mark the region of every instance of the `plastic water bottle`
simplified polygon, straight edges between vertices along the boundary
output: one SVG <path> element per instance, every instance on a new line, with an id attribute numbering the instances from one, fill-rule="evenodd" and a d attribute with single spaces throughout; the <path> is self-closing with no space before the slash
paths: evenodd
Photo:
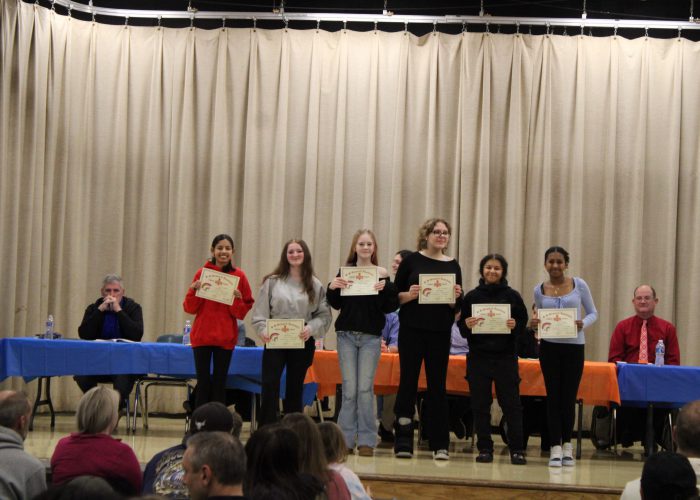
<path id="1" fill-rule="evenodd" d="M 47 319 L 45 325 L 44 339 L 53 339 L 54 335 L 54 320 L 53 315 L 49 314 Z"/>
<path id="2" fill-rule="evenodd" d="M 655 350 L 655 366 L 664 366 L 665 346 L 663 340 L 658 340 Z"/>
<path id="3" fill-rule="evenodd" d="M 319 338 L 315 340 L 315 346 L 316 350 L 324 350 L 324 343 L 322 338 Z"/>
<path id="4" fill-rule="evenodd" d="M 191 345 L 190 335 L 191 331 L 191 320 L 186 320 L 185 323 L 183 330 L 183 337 L 182 341 L 183 345 Z"/>

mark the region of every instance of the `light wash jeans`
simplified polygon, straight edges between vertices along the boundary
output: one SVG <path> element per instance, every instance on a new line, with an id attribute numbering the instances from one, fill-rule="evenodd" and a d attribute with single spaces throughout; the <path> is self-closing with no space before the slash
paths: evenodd
<path id="1" fill-rule="evenodd" d="M 355 444 L 375 448 L 377 440 L 377 426 L 375 418 L 375 401 L 373 389 L 375 374 L 381 352 L 381 337 L 358 332 L 340 331 L 337 334 L 337 352 L 343 380 L 342 387 L 342 404 L 338 419 L 338 423 L 344 435 L 348 448 L 354 448 Z"/>

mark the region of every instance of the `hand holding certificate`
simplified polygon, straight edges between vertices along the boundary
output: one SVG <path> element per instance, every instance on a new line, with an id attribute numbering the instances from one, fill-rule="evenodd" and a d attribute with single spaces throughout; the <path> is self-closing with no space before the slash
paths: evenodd
<path id="1" fill-rule="evenodd" d="M 419 281 L 420 290 L 419 295 L 419 304 L 454 304 L 456 299 L 455 294 L 455 284 L 456 278 L 455 274 L 419 274 Z"/>
<path id="2" fill-rule="evenodd" d="M 379 279 L 378 272 L 378 268 L 374 266 L 363 266 L 359 267 L 340 267 L 340 277 L 347 281 L 347 286 L 341 289 L 341 296 L 377 295 L 379 293 L 375 286 Z"/>
<path id="3" fill-rule="evenodd" d="M 304 327 L 304 319 L 268 319 L 266 322 L 266 334 L 269 340 L 266 344 L 267 349 L 303 349 L 305 345 L 302 335 Z"/>
<path id="4" fill-rule="evenodd" d="M 476 319 L 476 324 L 471 328 L 472 334 L 511 334 L 511 329 L 507 327 L 507 322 L 511 315 L 510 304 L 472 304 L 472 317 Z"/>
<path id="5" fill-rule="evenodd" d="M 228 305 L 232 305 L 234 301 L 235 293 L 238 287 L 239 277 L 210 269 L 204 268 L 199 279 L 200 285 L 195 294 L 196 296 Z"/>
<path id="6" fill-rule="evenodd" d="M 578 334 L 578 329 L 576 324 L 577 312 L 577 308 L 563 308 L 561 309 L 538 309 L 539 328 L 538 333 L 540 339 L 576 338 Z"/>

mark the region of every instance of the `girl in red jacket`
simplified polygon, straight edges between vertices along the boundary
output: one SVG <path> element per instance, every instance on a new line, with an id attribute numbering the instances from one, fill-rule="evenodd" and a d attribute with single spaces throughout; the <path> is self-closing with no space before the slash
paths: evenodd
<path id="1" fill-rule="evenodd" d="M 225 404 L 225 385 L 232 353 L 238 337 L 237 319 L 243 320 L 254 303 L 249 283 L 243 271 L 233 266 L 233 256 L 235 252 L 233 240 L 230 235 L 220 234 L 214 238 L 211 247 L 212 258 L 201 268 L 196 273 L 183 303 L 184 312 L 196 315 L 191 334 L 191 339 L 194 355 L 197 382 L 195 407 L 211 401 L 218 401 Z M 232 306 L 196 296 L 196 292 L 201 286 L 200 276 L 205 268 L 237 276 L 239 279 Z M 213 374 L 209 372 L 213 358 Z"/>

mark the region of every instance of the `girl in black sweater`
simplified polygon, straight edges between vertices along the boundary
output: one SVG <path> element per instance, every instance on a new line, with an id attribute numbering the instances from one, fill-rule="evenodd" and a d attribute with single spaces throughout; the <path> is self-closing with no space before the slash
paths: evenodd
<path id="1" fill-rule="evenodd" d="M 504 257 L 498 254 L 490 254 L 481 259 L 479 270 L 481 278 L 478 286 L 466 294 L 463 301 L 461 317 L 466 319 L 460 322 L 460 331 L 468 340 L 470 349 L 467 360 L 467 379 L 469 383 L 475 427 L 478 439 L 477 445 L 479 452 L 476 462 L 493 462 L 493 442 L 491 438 L 490 411 L 492 400 L 492 383 L 495 382 L 497 398 L 506 419 L 508 439 L 512 464 L 524 465 L 526 461 L 523 450 L 522 408 L 519 393 L 519 385 L 518 360 L 516 352 L 516 340 L 524 333 L 528 319 L 528 314 L 520 294 L 508 286 L 506 278 L 508 265 Z M 506 327 L 511 330 L 509 334 L 476 334 L 471 331 L 479 321 L 472 313 L 473 304 L 509 304 L 511 315 L 506 322 Z"/>

